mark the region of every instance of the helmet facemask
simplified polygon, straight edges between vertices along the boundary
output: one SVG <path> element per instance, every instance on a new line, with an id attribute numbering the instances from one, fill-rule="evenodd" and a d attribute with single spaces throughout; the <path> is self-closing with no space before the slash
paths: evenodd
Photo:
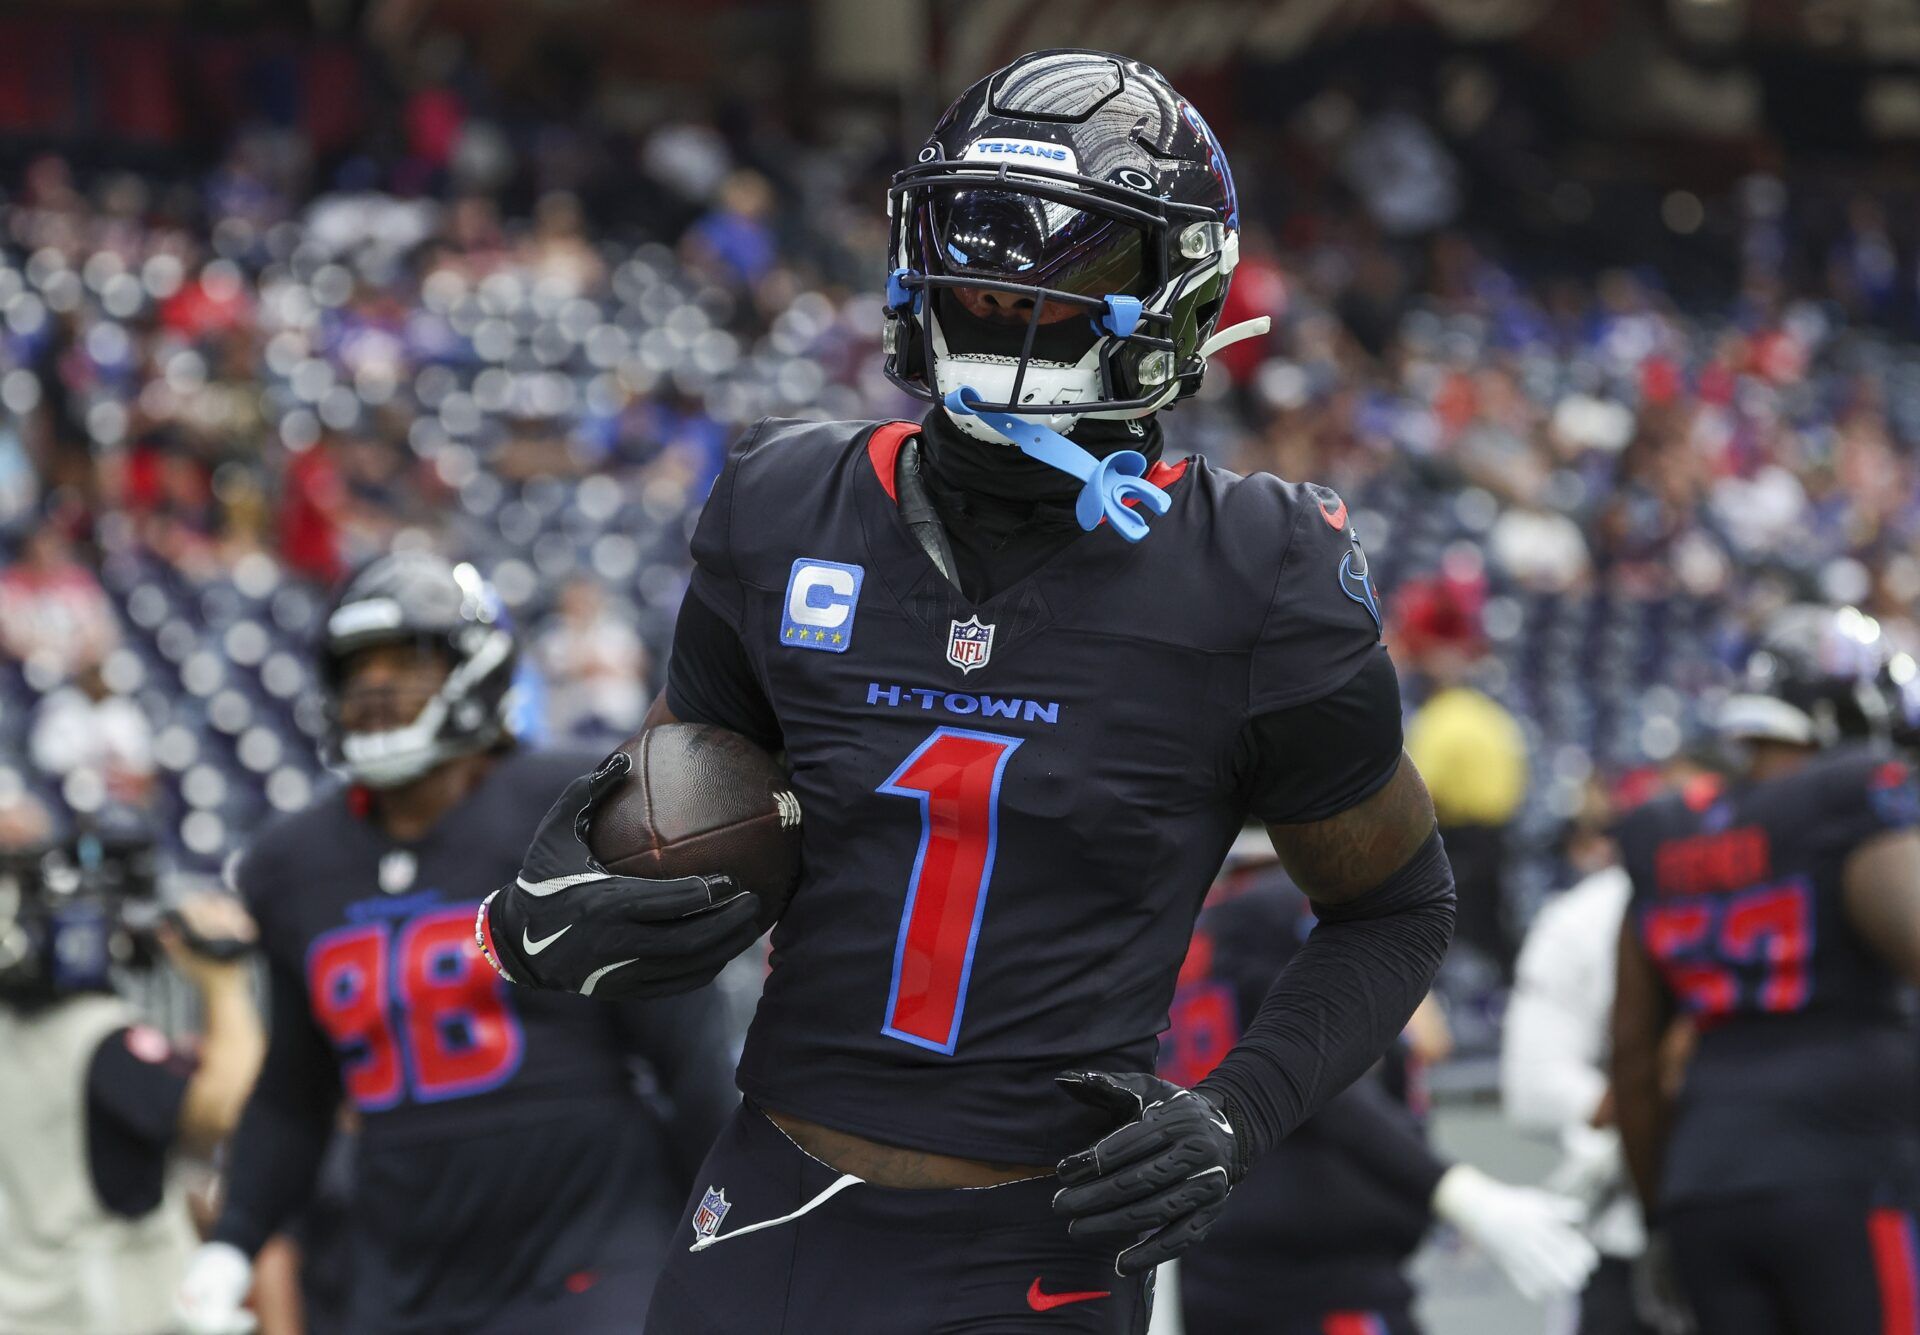
<path id="1" fill-rule="evenodd" d="M 1831 608 L 1804 604 L 1789 607 L 1776 616 L 1760 646 L 1749 658 L 1740 688 L 1723 702 L 1717 722 L 1720 733 L 1731 740 L 1823 748 L 1849 741 L 1883 742 L 1908 736 L 1912 732 L 1906 686 L 1914 676 L 1912 660 L 1895 652 L 1876 621 L 1852 607 Z"/>
<path id="2" fill-rule="evenodd" d="M 321 659 L 329 706 L 327 759 L 356 782 L 372 788 L 392 788 L 414 781 L 448 759 L 493 748 L 509 737 L 510 690 L 516 655 L 513 634 L 501 621 L 493 593 L 468 565 L 414 571 L 411 584 L 390 565 L 375 589 L 358 594 L 353 588 L 329 616 Z M 446 674 L 406 724 L 347 732 L 341 713 L 351 655 L 364 649 L 405 644 L 429 647 L 446 663 Z"/>
<path id="3" fill-rule="evenodd" d="M 889 195 L 894 265 L 889 287 L 887 373 L 916 397 L 942 400 L 962 386 L 974 391 L 982 410 L 1018 415 L 1065 435 L 1084 417 L 1121 420 L 1145 417 L 1197 388 L 1208 355 L 1224 343 L 1208 344 L 1238 253 L 1238 236 L 1215 209 L 1158 198 L 1139 188 L 1044 168 L 934 159 L 899 174 Z M 954 413 L 957 426 L 984 440 L 1007 440 L 972 414 Z M 966 304 L 998 304 L 1024 318 L 987 320 L 968 312 Z"/>
<path id="4" fill-rule="evenodd" d="M 442 686 L 429 697 L 412 722 L 395 728 L 358 732 L 336 731 L 335 748 L 339 764 L 355 781 L 373 788 L 392 788 L 415 780 L 448 758 L 489 748 L 506 734 L 503 718 L 484 718 L 484 707 L 475 696 L 476 686 L 507 663 L 514 649 L 511 636 L 505 630 L 470 628 L 463 633 L 475 639 L 473 650 L 453 663 Z"/>
<path id="5" fill-rule="evenodd" d="M 1124 449 L 1099 456 L 1066 438 L 1084 418 L 1128 421 L 1144 418 L 1198 389 L 1210 353 L 1269 327 L 1265 318 L 1215 332 L 1238 253 L 1238 202 L 1224 152 L 1199 113 L 1151 67 L 1109 53 L 1076 49 L 1030 52 L 969 87 L 943 114 L 915 164 L 894 176 L 889 192 L 890 257 L 885 329 L 886 375 L 907 393 L 939 403 L 959 429 L 981 440 L 1006 444 L 1081 481 L 1075 518 L 1088 531 L 1105 522 L 1126 541 L 1137 541 L 1148 529 L 1140 511 L 1164 515 L 1172 499 L 1150 479 L 1144 454 Z"/>

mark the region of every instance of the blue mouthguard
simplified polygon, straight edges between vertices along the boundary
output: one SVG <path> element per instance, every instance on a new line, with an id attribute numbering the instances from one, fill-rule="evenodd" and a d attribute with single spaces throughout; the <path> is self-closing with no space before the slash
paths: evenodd
<path id="1" fill-rule="evenodd" d="M 1155 515 L 1165 514 L 1171 505 L 1166 491 L 1143 479 L 1149 465 L 1143 453 L 1127 449 L 1099 459 L 1060 434 L 1023 416 L 980 409 L 978 393 L 963 385 L 946 394 L 945 405 L 952 412 L 975 416 L 990 428 L 1011 440 L 1024 454 L 1084 482 L 1075 506 L 1076 518 L 1083 530 L 1092 531 L 1104 517 L 1123 539 L 1136 543 L 1149 532 L 1146 519 L 1126 504 L 1131 500 Z"/>

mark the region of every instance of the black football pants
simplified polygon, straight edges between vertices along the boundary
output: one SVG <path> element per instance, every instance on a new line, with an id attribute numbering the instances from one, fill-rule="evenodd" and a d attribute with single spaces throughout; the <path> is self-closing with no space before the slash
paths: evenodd
<path id="1" fill-rule="evenodd" d="M 1232 1251 L 1200 1245 L 1182 1261 L 1179 1288 L 1185 1335 L 1422 1335 L 1413 1311 L 1414 1294 L 1402 1270 L 1402 1259 L 1393 1255 L 1293 1258 L 1281 1251 L 1265 1256 L 1251 1255 L 1243 1237 Z"/>
<path id="2" fill-rule="evenodd" d="M 1642 1320 L 1637 1311 L 1634 1290 L 1633 1263 L 1622 1258 L 1604 1255 L 1582 1292 L 1579 1304 L 1578 1335 L 1659 1335 L 1655 1328 Z"/>
<path id="3" fill-rule="evenodd" d="M 1076 1243 L 1049 1208 L 1058 1183 L 1052 1175 L 995 1187 L 958 1190 L 904 1190 L 854 1184 L 790 1222 L 730 1238 L 736 1230 L 794 1213 L 824 1193 L 841 1175 L 807 1154 L 750 1104 L 737 1111 L 710 1152 L 673 1238 L 645 1325 L 646 1335 L 1141 1335 L 1149 1315 L 1150 1285 L 1145 1277 L 1120 1278 L 1112 1268 L 1115 1249 Z M 717 1242 L 698 1252 L 690 1251 L 708 1189 L 725 1196 L 725 1209 L 717 1228 L 702 1214 Z"/>
<path id="4" fill-rule="evenodd" d="M 622 1268 L 616 1271 L 580 1271 L 559 1285 L 516 1302 L 493 1313 L 483 1324 L 459 1327 L 463 1335 L 531 1335 L 535 1332 L 571 1335 L 628 1335 L 637 1330 L 653 1291 L 658 1258 L 638 1258 L 638 1264 L 630 1263 L 634 1258 L 623 1258 Z"/>
<path id="5" fill-rule="evenodd" d="M 1423 1335 L 1409 1304 L 1399 1303 L 1383 1307 L 1327 1309 L 1313 1304 L 1281 1307 L 1223 1303 L 1218 1292 L 1198 1299 L 1186 1296 L 1183 1289 L 1183 1313 L 1186 1335 Z"/>
<path id="6" fill-rule="evenodd" d="M 1666 1217 L 1676 1277 L 1696 1315 L 1701 1335 L 1920 1335 L 1920 1275 L 1917 1271 L 1915 1221 L 1911 1210 L 1884 1202 L 1866 1187 L 1812 1189 L 1676 1208 Z"/>

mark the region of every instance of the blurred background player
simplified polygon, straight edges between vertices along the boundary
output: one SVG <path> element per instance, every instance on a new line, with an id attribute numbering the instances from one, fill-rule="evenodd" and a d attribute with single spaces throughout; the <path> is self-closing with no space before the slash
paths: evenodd
<path id="1" fill-rule="evenodd" d="M 1406 751 L 1426 779 L 1461 899 L 1456 944 L 1479 954 L 1503 982 L 1511 979 L 1516 936 L 1506 874 L 1511 828 L 1525 796 L 1528 774 L 1525 738 L 1513 716 L 1487 691 L 1494 668 L 1481 620 L 1485 591 L 1480 581 L 1445 574 L 1407 582 L 1395 599 L 1392 643 L 1397 662 L 1404 662 L 1413 707 L 1406 726 Z"/>
<path id="2" fill-rule="evenodd" d="M 536 820 L 587 756 L 520 752 L 504 724 L 517 653 L 490 591 L 471 569 L 418 553 L 378 558 L 348 581 L 327 621 L 322 661 L 333 713 L 335 757 L 353 781 L 259 834 L 235 876 L 259 923 L 272 986 L 268 1056 L 230 1150 L 226 1206 L 180 1292 L 181 1317 L 190 1330 L 221 1331 L 244 1325 L 251 1257 L 309 1201 L 343 1097 L 358 1111 L 359 1128 L 348 1228 L 352 1283 L 345 1328 L 355 1331 L 630 1331 L 646 1306 L 670 1222 L 714 1131 L 736 1101 L 730 1082 L 732 1040 L 711 990 L 666 1002 L 602 1006 L 577 997 L 510 992 L 481 960 L 471 941 L 477 889 L 512 873 Z M 644 1099 L 636 1084 L 643 1061 L 660 1098 Z"/>
<path id="3" fill-rule="evenodd" d="M 1705 1335 L 1881 1335 L 1920 1322 L 1914 1208 L 1920 1161 L 1912 984 L 1920 982 L 1920 794 L 1910 762 L 1888 744 L 1912 736 L 1880 626 L 1854 608 L 1794 606 L 1777 616 L 1752 658 L 1744 689 L 1724 704 L 1721 731 L 1744 755 L 1740 773 L 1727 785 L 1695 785 L 1628 815 L 1618 831 L 1633 898 L 1621 939 L 1611 1065 L 1625 1155 L 1641 1201 L 1671 1244 L 1672 1273 Z M 1694 1042 L 1676 1099 L 1662 1097 L 1659 1049 L 1674 1016 L 1689 1020 Z"/>
<path id="4" fill-rule="evenodd" d="M 1632 887 L 1610 832 L 1611 810 L 1596 788 L 1564 834 L 1561 858 L 1579 879 L 1541 907 L 1525 935 L 1504 1020 L 1500 1072 L 1503 1113 L 1518 1128 L 1552 1136 L 1563 1157 L 1552 1184 L 1586 1204 L 1588 1233 L 1600 1253 L 1600 1262 L 1580 1296 L 1577 1335 L 1657 1335 L 1638 1315 L 1632 1268 L 1645 1249 L 1644 1224 L 1626 1176 L 1613 1109 L 1608 1062 L 1618 943 Z"/>
<path id="5" fill-rule="evenodd" d="M 0 811 L 0 1072 L 0 1329 L 11 1335 L 156 1335 L 171 1328 L 166 1315 L 196 1238 L 176 1161 L 181 1154 L 205 1156 L 231 1132 L 260 1063 L 263 1044 L 247 959 L 255 929 L 236 901 L 218 892 L 189 893 L 160 919 L 152 833 L 140 821 L 104 817 L 64 847 L 55 847 L 45 811 L 25 798 Z M 113 989 L 121 967 L 152 954 L 154 938 L 198 998 L 204 1026 L 198 1043 L 180 1048 Z"/>
<path id="6" fill-rule="evenodd" d="M 1420 1102 L 1415 1062 L 1403 1048 L 1328 1104 L 1255 1167 L 1207 1238 L 1180 1260 L 1179 1291 L 1186 1335 L 1418 1335 L 1414 1289 L 1406 1270 L 1434 1219 L 1451 1223 L 1480 1247 L 1525 1296 L 1538 1299 L 1574 1291 L 1596 1262 L 1594 1251 L 1575 1225 L 1582 1209 L 1578 1201 L 1496 1181 L 1467 1163 L 1451 1163 L 1428 1146 L 1421 1118 L 1408 1101 Z M 1161 1044 L 1159 1073 L 1182 1086 L 1198 1082 L 1237 1039 L 1243 1019 L 1257 1009 L 1278 972 L 1314 925 L 1309 903 L 1268 855 L 1245 862 L 1216 886 L 1198 923 Z"/>

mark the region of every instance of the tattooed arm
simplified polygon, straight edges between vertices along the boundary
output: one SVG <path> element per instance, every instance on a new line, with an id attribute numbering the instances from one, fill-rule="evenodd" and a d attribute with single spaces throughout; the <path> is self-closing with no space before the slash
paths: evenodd
<path id="1" fill-rule="evenodd" d="M 1450 940 L 1454 913 L 1453 883 L 1426 789 L 1412 761 L 1403 756 L 1392 778 L 1369 798 L 1325 820 L 1267 828 L 1284 867 L 1313 902 L 1319 924 L 1279 977 L 1240 1041 L 1200 1087 L 1226 1106 L 1243 1164 L 1293 1130 L 1368 1068 L 1389 1047 L 1428 990 Z"/>
<path id="2" fill-rule="evenodd" d="M 1392 778 L 1374 796 L 1327 819 L 1304 824 L 1268 824 L 1268 835 L 1290 877 L 1319 909 L 1357 899 L 1405 867 L 1434 833 L 1435 820 L 1431 799 L 1414 763 L 1404 753 Z"/>

